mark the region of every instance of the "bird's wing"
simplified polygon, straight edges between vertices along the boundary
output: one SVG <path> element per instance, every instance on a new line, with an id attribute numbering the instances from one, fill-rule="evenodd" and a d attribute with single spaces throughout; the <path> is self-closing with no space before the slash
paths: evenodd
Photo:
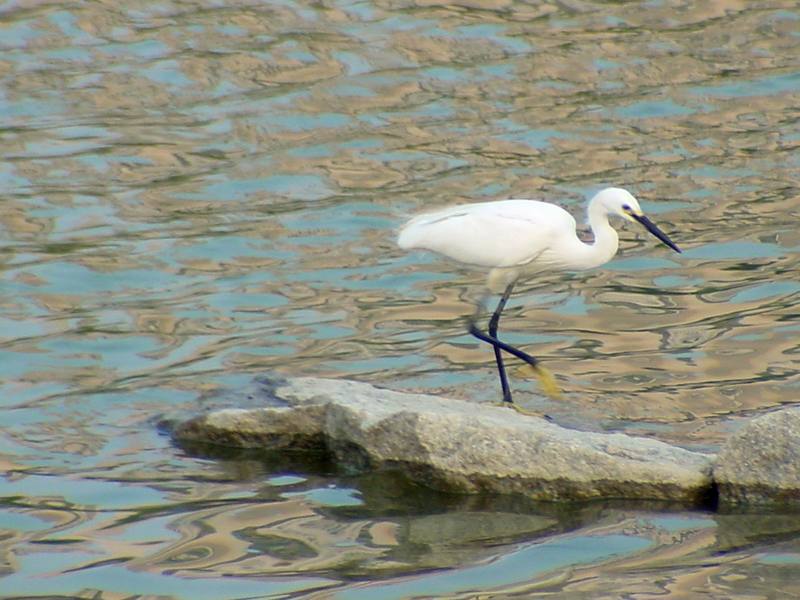
<path id="1" fill-rule="evenodd" d="M 533 260 L 552 245 L 558 236 L 575 235 L 575 220 L 570 214 L 556 205 L 532 200 L 506 200 L 495 202 L 463 205 L 419 216 L 413 219 L 402 228 L 398 240 L 399 245 L 406 249 L 413 248 L 428 249 L 463 263 L 492 268 L 521 266 Z"/>

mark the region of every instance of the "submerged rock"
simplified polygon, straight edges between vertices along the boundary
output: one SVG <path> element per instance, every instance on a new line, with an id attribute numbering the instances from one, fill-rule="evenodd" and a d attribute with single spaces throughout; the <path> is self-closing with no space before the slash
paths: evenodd
<path id="1" fill-rule="evenodd" d="M 713 488 L 710 474 L 711 456 L 693 452 L 658 441 L 619 434 L 594 433 L 566 429 L 540 418 L 525 416 L 505 408 L 417 394 L 400 393 L 357 382 L 310 378 L 284 380 L 262 380 L 260 390 L 265 408 L 217 410 L 179 424 L 172 433 L 176 441 L 197 441 L 249 448 L 325 450 L 339 463 L 361 469 L 400 468 L 412 479 L 437 489 L 469 493 L 485 492 L 522 495 L 535 500 L 644 499 L 675 501 L 694 505 L 708 502 Z"/>
<path id="2" fill-rule="evenodd" d="M 744 505 L 764 507 L 797 506 L 800 502 L 800 408 L 787 408 L 754 418 L 726 442 L 714 463 L 713 472 L 718 489 L 720 506 L 733 507 Z"/>

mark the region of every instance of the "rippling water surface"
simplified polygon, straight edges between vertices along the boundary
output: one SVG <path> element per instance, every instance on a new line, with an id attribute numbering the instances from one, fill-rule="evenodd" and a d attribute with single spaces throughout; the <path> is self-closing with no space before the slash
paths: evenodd
<path id="1" fill-rule="evenodd" d="M 321 598 L 402 598 L 414 596 L 647 597 L 667 593 L 756 598 L 800 595 L 800 519 L 794 516 L 686 513 L 659 506 L 535 507 L 504 498 L 453 498 L 426 492 L 387 475 L 354 477 L 308 458 L 216 454 L 208 449 L 177 449 L 156 428 L 159 415 L 191 411 L 225 389 L 241 389 L 257 373 L 357 378 L 401 390 L 425 391 L 478 401 L 495 401 L 499 392 L 490 352 L 463 333 L 484 276 L 423 253 L 403 254 L 394 245 L 395 229 L 410 213 L 454 203 L 514 196 L 554 199 L 580 217 L 586 197 L 607 184 L 629 187 L 686 252 L 679 257 L 632 228 L 622 229 L 620 256 L 605 269 L 536 279 L 512 300 L 503 323 L 508 340 L 535 352 L 557 375 L 566 395 L 559 403 L 542 399 L 534 382 L 513 375 L 516 399 L 566 424 L 650 435 L 695 448 L 712 449 L 747 416 L 799 399 L 800 205 L 800 13 L 795 2 L 519 2 L 508 0 L 78 2 L 10 1 L 0 3 L 0 393 L 3 426 L 0 438 L 0 593 L 9 596 L 232 598 L 310 595 Z"/>

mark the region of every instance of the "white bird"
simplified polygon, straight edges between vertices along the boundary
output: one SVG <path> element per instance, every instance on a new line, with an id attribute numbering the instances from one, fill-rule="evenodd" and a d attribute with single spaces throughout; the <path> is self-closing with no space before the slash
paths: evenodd
<path id="1" fill-rule="evenodd" d="M 681 252 L 677 245 L 660 229 L 644 215 L 636 198 L 626 190 L 619 188 L 606 188 L 595 195 L 588 204 L 588 221 L 594 237 L 593 244 L 584 243 L 576 236 L 576 221 L 566 210 L 554 204 L 534 200 L 516 199 L 461 205 L 417 216 L 404 225 L 399 233 L 398 244 L 402 249 L 421 249 L 433 251 L 462 263 L 490 269 L 487 281 L 488 290 L 503 294 L 484 332 L 477 327 L 477 319 L 485 307 L 481 301 L 476 312 L 469 322 L 469 333 L 493 346 L 503 394 L 503 401 L 514 406 L 500 351 L 511 353 L 530 365 L 538 375 L 545 391 L 554 396 L 558 390 L 551 375 L 540 366 L 536 358 L 498 339 L 497 332 L 501 314 L 516 282 L 544 271 L 577 271 L 597 267 L 611 260 L 618 250 L 618 233 L 609 223 L 609 217 L 618 216 L 632 222 L 637 222 L 674 251 Z"/>

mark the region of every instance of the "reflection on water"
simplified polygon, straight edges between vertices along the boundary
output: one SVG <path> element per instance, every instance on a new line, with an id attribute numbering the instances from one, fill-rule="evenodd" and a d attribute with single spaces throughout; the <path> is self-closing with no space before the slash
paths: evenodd
<path id="1" fill-rule="evenodd" d="M 798 135 L 800 12 L 792 2 L 523 3 L 504 0 L 457 2 L 191 2 L 3 4 L 0 8 L 0 236 L 0 397 L 2 401 L 0 543 L 2 594 L 157 594 L 191 598 L 261 597 L 318 591 L 319 597 L 401 597 L 429 593 L 462 597 L 477 592 L 596 595 L 684 593 L 699 589 L 726 597 L 799 593 L 798 518 L 714 516 L 627 507 L 557 509 L 504 504 L 510 500 L 442 498 L 389 480 L 352 477 L 323 466 L 254 457 L 205 458 L 174 449 L 153 425 L 159 414 L 196 409 L 221 388 L 243 388 L 256 372 L 352 377 L 392 387 L 492 402 L 498 394 L 490 353 L 462 331 L 484 276 L 420 253 L 405 255 L 394 247 L 394 230 L 411 213 L 452 203 L 513 196 L 558 199 L 577 215 L 592 192 L 610 183 L 630 188 L 686 252 L 676 257 L 631 228 L 622 231 L 621 256 L 602 270 L 540 278 L 512 300 L 503 322 L 507 338 L 544 359 L 567 393 L 558 404 L 542 398 L 534 384 L 515 377 L 515 398 L 571 425 L 630 431 L 712 450 L 747 415 L 795 400 L 798 388 Z"/>

